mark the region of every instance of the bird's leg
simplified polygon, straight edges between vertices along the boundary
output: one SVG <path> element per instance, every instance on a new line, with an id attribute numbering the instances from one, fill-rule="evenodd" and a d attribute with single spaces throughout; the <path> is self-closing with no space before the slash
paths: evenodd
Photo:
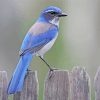
<path id="1" fill-rule="evenodd" d="M 47 61 L 40 56 L 39 56 L 42 61 L 47 65 L 50 71 L 53 71 L 55 69 L 51 68 L 51 67 L 47 62 Z"/>
<path id="2" fill-rule="evenodd" d="M 50 71 L 49 76 L 49 80 L 53 75 L 53 71 L 58 69 L 52 68 L 51 67 L 47 62 L 47 61 L 40 56 L 39 56 L 42 61 L 47 65 Z"/>

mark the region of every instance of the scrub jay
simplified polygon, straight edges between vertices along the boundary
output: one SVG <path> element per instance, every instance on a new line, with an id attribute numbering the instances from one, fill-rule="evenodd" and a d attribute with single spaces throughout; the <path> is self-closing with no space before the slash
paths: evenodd
<path id="1" fill-rule="evenodd" d="M 33 56 L 35 56 L 35 55 L 40 57 L 40 59 L 41 59 L 45 62 L 48 67 L 49 67 L 50 71 L 54 71 L 53 70 L 50 66 L 44 59 L 43 57 L 46 52 L 52 47 L 58 35 L 59 25 L 59 18 L 62 17 L 67 16 L 66 14 L 62 13 L 61 9 L 57 7 L 52 6 L 48 6 L 50 7 L 45 8 L 41 13 L 38 19 L 34 25 L 30 28 L 25 37 L 22 43 L 22 45 L 20 51 L 20 59 L 18 64 L 9 83 L 7 91 L 8 94 L 13 94 L 22 90 L 23 86 L 24 79 L 29 66 Z"/>

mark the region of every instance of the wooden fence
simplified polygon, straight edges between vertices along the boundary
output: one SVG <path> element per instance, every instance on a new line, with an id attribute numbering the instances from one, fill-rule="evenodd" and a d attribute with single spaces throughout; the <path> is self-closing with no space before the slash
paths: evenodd
<path id="1" fill-rule="evenodd" d="M 50 71 L 46 77 L 44 85 L 45 86 L 44 91 L 44 98 L 42 99 L 41 97 L 41 100 L 87 100 L 91 100 L 90 85 L 90 79 L 88 74 L 84 68 L 76 67 L 78 68 L 74 68 L 71 72 L 64 70 L 56 70 L 53 72 L 51 78 L 50 75 L 51 74 Z M 25 79 L 24 86 L 22 92 L 19 92 L 13 95 L 13 100 L 38 100 L 38 95 L 39 87 L 37 75 L 37 72 L 35 72 L 29 71 L 26 76 Z M 3 71 L 0 71 L 0 100 L 8 100 L 8 96 L 6 91 L 7 89 L 8 80 L 7 77 L 7 72 Z M 95 100 L 100 100 L 100 68 L 99 68 L 94 79 L 95 96 Z"/>

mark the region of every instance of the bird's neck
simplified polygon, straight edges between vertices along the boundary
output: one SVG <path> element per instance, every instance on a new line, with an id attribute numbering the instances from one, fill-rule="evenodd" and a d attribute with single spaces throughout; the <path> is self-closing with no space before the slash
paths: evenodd
<path id="1" fill-rule="evenodd" d="M 48 19 L 47 21 L 44 17 L 39 17 L 37 21 L 37 22 L 41 22 L 48 23 Z"/>

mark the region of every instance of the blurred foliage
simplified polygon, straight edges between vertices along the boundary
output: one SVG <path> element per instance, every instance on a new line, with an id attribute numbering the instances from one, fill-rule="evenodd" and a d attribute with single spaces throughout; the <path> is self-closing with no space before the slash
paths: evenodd
<path id="1" fill-rule="evenodd" d="M 63 11 L 64 12 L 68 13 L 68 17 L 64 18 L 60 20 L 60 25 L 59 36 L 55 44 L 51 50 L 45 55 L 45 59 L 54 67 L 63 69 L 67 69 L 71 70 L 73 66 L 83 66 L 87 69 L 89 74 L 91 77 L 91 83 L 93 83 L 93 80 L 95 74 L 98 66 L 100 66 L 100 14 L 100 10 L 99 12 L 100 6 L 100 1 L 98 0 L 69 0 L 40 0 L 0 0 L 0 66 L 0 70 L 5 70 L 8 72 L 9 80 L 15 68 L 17 63 L 18 63 L 19 57 L 18 53 L 20 48 L 21 43 L 25 35 L 32 24 L 34 24 L 40 13 L 42 9 L 46 7 L 51 5 L 60 7 Z M 37 70 L 38 72 L 39 82 L 40 86 L 39 99 L 43 98 L 43 89 L 45 76 L 47 73 L 48 69 L 46 65 L 37 57 L 34 57 L 32 62 L 31 65 L 31 69 L 33 70 Z M 94 100 L 94 96 L 92 95 L 92 100 Z"/>

